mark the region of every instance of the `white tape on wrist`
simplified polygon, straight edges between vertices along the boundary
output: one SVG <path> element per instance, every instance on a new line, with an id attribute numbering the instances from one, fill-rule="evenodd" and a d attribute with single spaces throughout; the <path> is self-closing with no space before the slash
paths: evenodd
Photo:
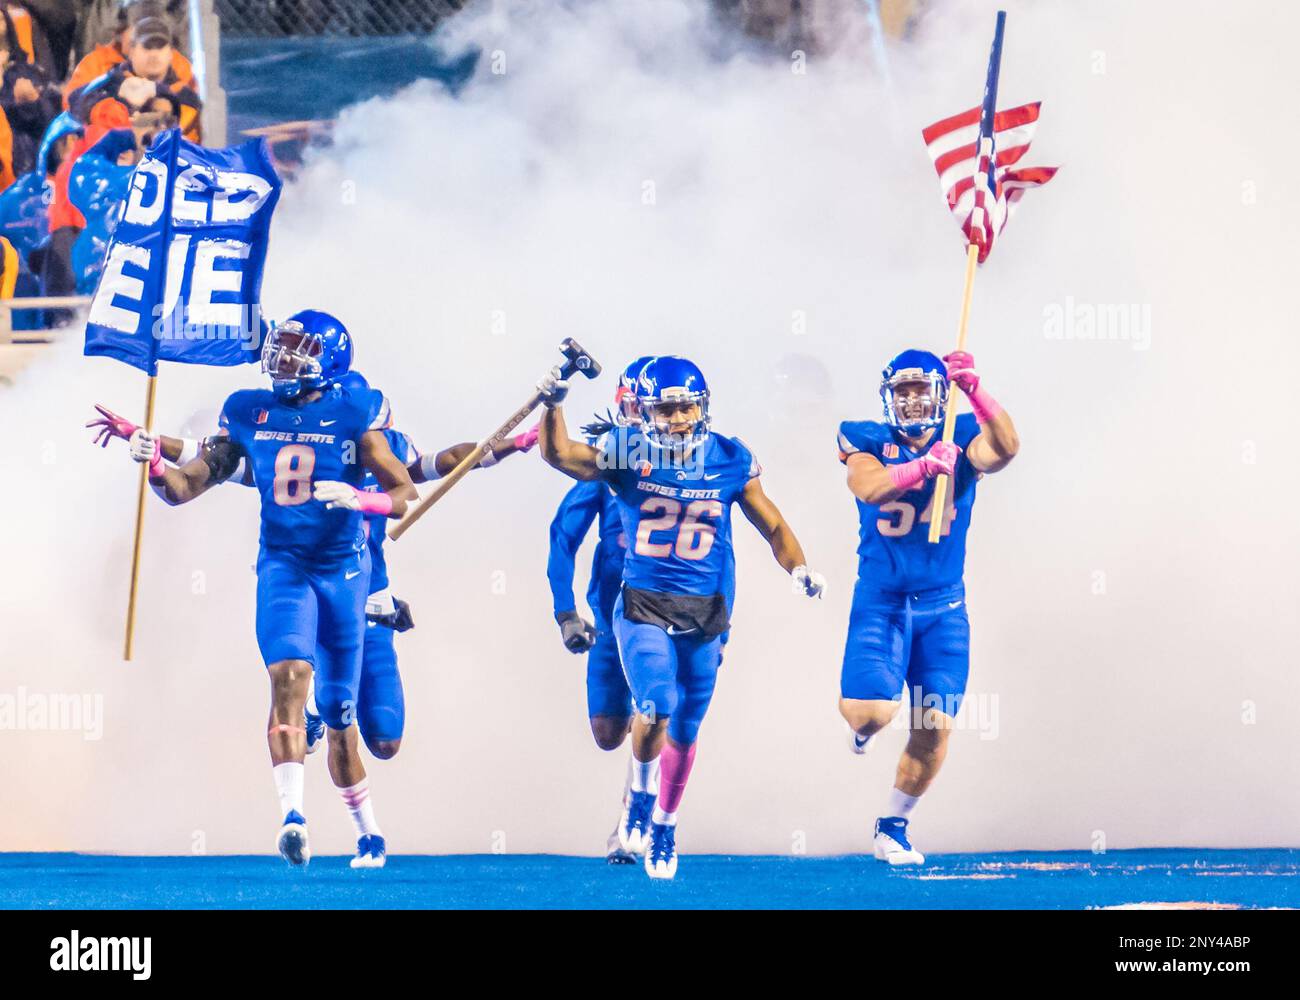
<path id="1" fill-rule="evenodd" d="M 199 456 L 200 441 L 192 439 L 182 439 L 182 448 L 175 463 L 178 466 L 182 466 L 195 459 Z"/>
<path id="2" fill-rule="evenodd" d="M 483 455 L 477 464 L 481 468 L 489 468 L 497 463 L 499 460 L 490 447 Z"/>
<path id="3" fill-rule="evenodd" d="M 441 475 L 437 468 L 437 453 L 429 453 L 421 456 L 419 466 L 427 481 L 435 481 L 441 478 Z"/>

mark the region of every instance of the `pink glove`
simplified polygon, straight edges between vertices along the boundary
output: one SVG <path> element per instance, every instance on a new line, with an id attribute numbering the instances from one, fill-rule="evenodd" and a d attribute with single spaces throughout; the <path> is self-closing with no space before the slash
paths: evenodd
<path id="1" fill-rule="evenodd" d="M 376 514 L 387 516 L 392 513 L 393 505 L 392 496 L 384 492 L 358 491 L 361 511 L 366 514 Z"/>
<path id="2" fill-rule="evenodd" d="M 996 417 L 1002 410 L 1000 406 L 987 391 L 980 389 L 980 377 L 974 369 L 973 356 L 966 351 L 954 351 L 943 358 L 950 382 L 954 383 L 967 395 L 978 423 L 982 425 Z"/>
<path id="3" fill-rule="evenodd" d="M 134 423 L 116 414 L 100 404 L 95 404 L 95 410 L 101 414 L 101 418 L 88 422 L 85 426 L 89 428 L 99 428 L 91 444 L 98 444 L 102 447 L 107 447 L 109 441 L 114 438 L 129 440 L 131 436 L 138 428 Z"/>
<path id="4" fill-rule="evenodd" d="M 898 465 L 888 466 L 888 474 L 895 487 L 905 490 L 914 488 L 926 480 L 942 475 L 952 475 L 961 450 L 957 445 L 940 440 L 933 445 L 928 453 L 912 461 Z"/>
<path id="5" fill-rule="evenodd" d="M 532 448 L 537 442 L 539 433 L 539 425 L 536 424 L 527 431 L 514 437 L 513 442 L 517 451 L 526 452 Z"/>

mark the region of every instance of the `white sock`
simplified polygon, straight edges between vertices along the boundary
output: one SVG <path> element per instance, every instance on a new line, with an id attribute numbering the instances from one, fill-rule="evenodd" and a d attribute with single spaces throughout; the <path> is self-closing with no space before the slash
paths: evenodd
<path id="1" fill-rule="evenodd" d="M 656 804 L 652 814 L 652 823 L 673 826 L 677 825 L 677 812 L 668 813 L 664 811 Z"/>
<path id="2" fill-rule="evenodd" d="M 894 787 L 890 794 L 888 806 L 884 816 L 889 817 L 896 817 L 904 819 L 908 819 L 914 807 L 920 800 L 919 796 L 911 796 Z"/>
<path id="3" fill-rule="evenodd" d="M 368 835 L 382 836 L 382 832 L 375 819 L 373 805 L 370 798 L 368 778 L 363 778 L 360 782 L 346 788 L 340 787 L 338 791 L 348 810 L 359 838 Z"/>
<path id="4" fill-rule="evenodd" d="M 273 776 L 280 804 L 281 815 L 286 815 L 291 811 L 303 812 L 305 768 L 302 762 L 287 762 L 273 766 Z"/>
<path id="5" fill-rule="evenodd" d="M 305 709 L 308 714 L 315 716 L 319 716 L 319 712 L 315 695 L 314 674 L 312 678 L 309 682 L 309 688 L 307 698 L 305 704 Z"/>
<path id="6" fill-rule="evenodd" d="M 630 789 L 634 792 L 648 792 L 654 795 L 658 795 L 659 773 L 659 756 L 648 762 L 641 762 L 633 756 L 630 762 Z"/>

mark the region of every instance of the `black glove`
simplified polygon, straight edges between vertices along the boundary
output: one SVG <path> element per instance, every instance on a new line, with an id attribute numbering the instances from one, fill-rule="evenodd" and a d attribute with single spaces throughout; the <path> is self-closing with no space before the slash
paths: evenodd
<path id="1" fill-rule="evenodd" d="M 409 604 L 399 599 L 394 599 L 394 611 L 387 614 L 366 614 L 367 620 L 381 626 L 389 628 L 396 632 L 403 632 L 415 627 Z"/>
<path id="2" fill-rule="evenodd" d="M 594 626 L 581 618 L 576 611 L 561 612 L 556 617 L 561 629 L 562 639 L 566 649 L 575 654 L 588 652 L 594 644 L 596 633 Z"/>

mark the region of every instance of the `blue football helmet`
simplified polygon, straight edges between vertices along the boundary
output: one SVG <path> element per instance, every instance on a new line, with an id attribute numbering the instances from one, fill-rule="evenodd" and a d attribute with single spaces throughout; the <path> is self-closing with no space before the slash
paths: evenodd
<path id="1" fill-rule="evenodd" d="M 638 424 L 641 420 L 641 412 L 637 392 L 637 384 L 639 376 L 648 363 L 654 360 L 654 356 L 642 356 L 628 365 L 619 378 L 615 401 L 617 411 L 615 418 L 619 424 L 624 426 Z"/>
<path id="2" fill-rule="evenodd" d="M 353 350 L 350 334 L 339 320 L 330 314 L 315 310 L 303 310 L 295 314 L 283 323 L 272 325 L 264 343 L 261 359 L 262 371 L 271 377 L 273 390 L 280 399 L 293 399 L 306 392 L 323 388 L 340 379 L 350 370 Z"/>
<path id="3" fill-rule="evenodd" d="M 693 362 L 679 356 L 659 356 L 648 362 L 637 377 L 637 395 L 645 437 L 651 445 L 683 453 L 703 442 L 709 435 L 709 390 L 703 374 Z M 679 412 L 684 405 L 698 407 L 687 431 L 671 431 L 673 414 Z"/>
<path id="4" fill-rule="evenodd" d="M 943 423 L 948 397 L 948 383 L 946 367 L 938 356 L 926 351 L 909 349 L 896 356 L 883 370 L 880 391 L 886 422 L 908 436 L 916 437 Z M 896 398 L 895 390 L 898 386 L 911 383 L 924 383 L 928 385 L 928 393 L 909 393 L 903 398 Z"/>
<path id="5" fill-rule="evenodd" d="M 361 373 L 357 371 L 350 370 L 336 381 L 344 389 L 355 391 L 363 391 L 370 388 L 369 383 Z"/>

